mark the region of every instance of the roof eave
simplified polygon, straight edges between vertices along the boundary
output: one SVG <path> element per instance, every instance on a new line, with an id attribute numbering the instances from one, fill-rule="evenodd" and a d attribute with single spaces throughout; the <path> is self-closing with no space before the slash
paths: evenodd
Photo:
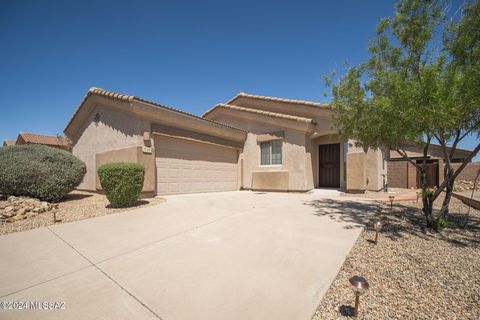
<path id="1" fill-rule="evenodd" d="M 110 92 L 106 90 L 97 88 L 90 88 L 75 111 L 64 129 L 65 135 L 72 140 L 78 131 L 73 126 L 75 120 L 78 116 L 83 108 L 89 103 L 93 103 L 92 98 L 98 97 L 105 98 L 109 98 L 128 103 L 131 107 L 134 102 L 149 105 L 151 111 L 155 111 L 155 108 L 171 112 L 188 117 L 188 118 L 195 119 L 194 121 L 202 121 L 213 125 L 219 127 L 236 132 L 240 135 L 246 137 L 246 131 L 207 119 L 202 118 L 186 112 L 147 100 L 133 96 L 126 95 Z"/>
<path id="2" fill-rule="evenodd" d="M 216 107 L 212 109 L 209 115 L 213 115 L 221 112 L 228 112 L 228 115 L 233 117 L 238 118 L 246 119 L 250 121 L 255 121 L 268 124 L 272 124 L 272 121 L 276 126 L 284 127 L 303 132 L 312 133 L 316 130 L 316 121 L 313 119 L 309 119 L 305 118 L 301 119 L 294 119 L 286 117 L 275 117 L 271 115 L 263 113 L 255 113 L 249 112 L 245 110 L 239 109 L 230 109 L 226 108 L 221 105 L 217 105 Z M 304 121 L 306 120 L 312 120 L 310 121 Z"/>

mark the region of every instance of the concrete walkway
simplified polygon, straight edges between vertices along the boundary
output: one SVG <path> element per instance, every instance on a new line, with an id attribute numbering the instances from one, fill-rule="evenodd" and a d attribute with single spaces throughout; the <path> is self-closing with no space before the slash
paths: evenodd
<path id="1" fill-rule="evenodd" d="M 321 191 L 305 194 L 268 193 L 240 191 L 236 192 L 169 196 L 164 204 L 0 237 L 0 301 L 29 301 L 66 302 L 62 310 L 30 310 L 0 311 L 1 319 L 225 319 L 310 319 L 320 301 L 361 231 L 361 227 L 376 207 L 368 202 L 349 200 L 330 191 L 322 195 Z"/>

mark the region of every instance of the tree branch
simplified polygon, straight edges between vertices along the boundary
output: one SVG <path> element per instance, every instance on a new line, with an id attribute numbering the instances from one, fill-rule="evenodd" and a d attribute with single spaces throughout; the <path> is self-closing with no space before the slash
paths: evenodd
<path id="1" fill-rule="evenodd" d="M 480 120 L 474 124 L 460 136 L 461 132 L 459 129 L 457 132 L 456 138 L 452 146 L 452 148 L 450 154 L 451 158 L 453 157 L 454 153 L 456 150 L 457 144 L 480 125 Z"/>
<path id="2" fill-rule="evenodd" d="M 474 150 L 465 158 L 461 165 L 456 169 L 454 173 L 451 177 L 450 179 L 444 179 L 444 180 L 440 186 L 436 191 L 434 194 L 433 199 L 436 199 L 445 187 L 449 180 L 453 180 L 453 182 L 456 178 L 465 167 L 475 156 L 480 150 L 480 144 L 478 144 Z"/>
<path id="3" fill-rule="evenodd" d="M 447 151 L 447 148 L 445 140 L 443 136 L 443 134 L 439 135 L 441 136 L 435 135 L 435 137 L 439 142 L 447 165 L 447 169 L 450 169 L 451 167 L 451 162 L 450 160 L 451 154 L 450 152 L 450 157 Z M 457 142 L 458 134 L 455 141 L 456 142 Z"/>
<path id="4" fill-rule="evenodd" d="M 407 156 L 406 152 L 397 147 L 395 150 L 396 151 L 406 160 L 416 167 L 416 168 L 421 169 L 421 166 L 420 166 L 415 162 Z"/>

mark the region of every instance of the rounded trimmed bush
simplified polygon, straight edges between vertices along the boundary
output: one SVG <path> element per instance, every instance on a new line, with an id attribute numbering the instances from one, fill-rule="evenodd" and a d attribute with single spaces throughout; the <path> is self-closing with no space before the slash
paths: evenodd
<path id="1" fill-rule="evenodd" d="M 126 207 L 134 205 L 137 201 L 143 187 L 145 170 L 143 165 L 136 163 L 111 163 L 100 166 L 97 170 L 101 186 L 110 202 L 113 207 Z"/>
<path id="2" fill-rule="evenodd" d="M 59 201 L 81 183 L 86 172 L 86 167 L 85 163 L 66 151 L 42 145 L 28 144 L 22 145 L 0 147 L 0 192 L 5 195 L 24 196 L 32 197 L 47 201 L 54 202 Z"/>

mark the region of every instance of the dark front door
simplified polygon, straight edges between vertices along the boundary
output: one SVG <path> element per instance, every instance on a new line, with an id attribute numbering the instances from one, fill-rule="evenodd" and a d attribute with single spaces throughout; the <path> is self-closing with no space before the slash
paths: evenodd
<path id="1" fill-rule="evenodd" d="M 340 188 L 340 144 L 329 144 L 327 145 L 319 145 L 319 187 Z"/>

